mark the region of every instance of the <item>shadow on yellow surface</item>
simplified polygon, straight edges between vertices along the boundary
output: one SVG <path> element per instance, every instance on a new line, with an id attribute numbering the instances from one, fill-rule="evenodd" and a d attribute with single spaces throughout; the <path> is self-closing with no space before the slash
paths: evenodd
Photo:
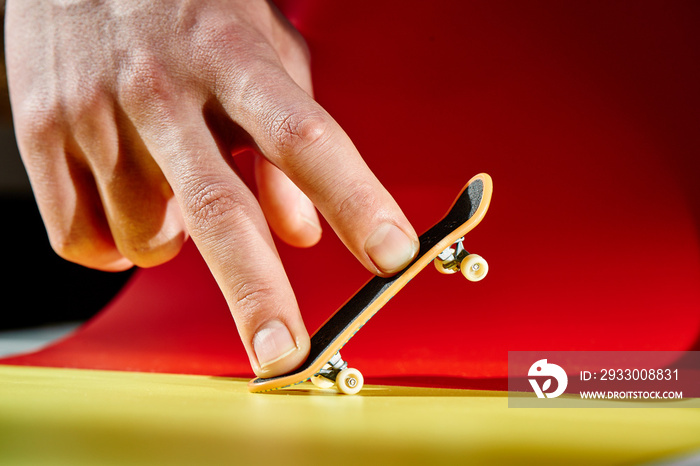
<path id="1" fill-rule="evenodd" d="M 315 462 L 347 464 L 639 464 L 700 449 L 700 410 L 692 408 L 658 408 L 615 409 L 599 408 L 567 409 L 509 409 L 506 393 L 405 387 L 368 386 L 358 397 L 313 390 L 311 386 L 265 394 L 248 394 L 247 380 L 182 375 L 0 366 L 0 464 L 249 464 L 310 464 Z"/>
<path id="2" fill-rule="evenodd" d="M 466 390 L 401 386 L 365 385 L 361 392 L 361 397 L 473 397 L 508 397 L 508 392 L 498 391 Z M 333 388 L 324 390 L 319 389 L 309 382 L 301 384 L 285 389 L 276 390 L 265 392 L 265 395 L 320 396 L 345 396 Z"/>

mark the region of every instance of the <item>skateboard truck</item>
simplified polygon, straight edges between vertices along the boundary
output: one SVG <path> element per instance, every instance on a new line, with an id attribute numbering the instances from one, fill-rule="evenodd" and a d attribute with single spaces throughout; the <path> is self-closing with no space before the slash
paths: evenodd
<path id="1" fill-rule="evenodd" d="M 434 260 L 434 265 L 439 272 L 445 274 L 452 274 L 461 270 L 463 275 L 470 281 L 476 282 L 481 280 L 488 274 L 488 264 L 481 256 L 474 254 L 470 254 L 463 246 L 464 237 L 461 237 L 452 245 L 441 252 Z"/>
<path id="2" fill-rule="evenodd" d="M 464 276 L 470 281 L 476 282 L 482 280 L 488 272 L 488 264 L 481 256 L 469 253 L 463 246 L 464 236 L 455 241 L 452 245 L 441 252 L 434 260 L 435 266 L 440 273 L 447 274 L 452 274 L 461 270 Z M 365 380 L 359 370 L 352 368 L 348 368 L 348 364 L 340 357 L 340 352 L 336 352 L 322 368 L 309 379 L 317 388 L 328 389 L 335 385 L 340 392 L 347 394 L 357 394 L 361 389 Z"/>
<path id="3" fill-rule="evenodd" d="M 348 368 L 347 362 L 342 359 L 338 351 L 321 369 L 321 370 L 312 376 L 311 380 L 314 385 L 320 388 L 325 389 L 330 388 L 336 385 L 341 392 L 347 394 L 355 394 L 360 391 L 364 383 L 363 377 L 359 370 L 352 368 Z"/>

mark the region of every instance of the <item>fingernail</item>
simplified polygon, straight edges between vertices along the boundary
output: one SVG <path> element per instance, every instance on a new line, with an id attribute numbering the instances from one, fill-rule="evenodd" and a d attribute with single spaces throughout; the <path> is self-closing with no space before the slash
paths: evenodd
<path id="1" fill-rule="evenodd" d="M 315 229 L 319 231 L 321 230 L 320 222 L 314 205 L 306 195 L 300 192 L 299 206 L 299 210 L 301 218 L 305 223 L 311 226 Z"/>
<path id="2" fill-rule="evenodd" d="M 295 342 L 286 326 L 281 322 L 277 320 L 273 320 L 266 323 L 256 334 L 253 339 L 253 345 L 260 368 L 264 368 L 282 359 L 296 351 L 297 347 Z"/>
<path id="3" fill-rule="evenodd" d="M 418 250 L 418 244 L 409 238 L 403 231 L 393 224 L 385 223 L 381 225 L 370 235 L 365 244 L 365 250 L 377 267 L 382 271 L 388 273 L 399 271 L 409 264 L 414 257 Z"/>

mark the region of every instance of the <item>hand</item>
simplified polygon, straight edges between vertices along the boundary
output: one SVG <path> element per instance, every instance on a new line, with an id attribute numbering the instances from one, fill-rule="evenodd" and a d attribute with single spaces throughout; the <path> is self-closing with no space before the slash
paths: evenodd
<path id="1" fill-rule="evenodd" d="M 310 340 L 267 224 L 287 243 L 305 248 L 318 242 L 322 232 L 314 204 L 360 262 L 373 273 L 386 276 L 403 268 L 418 253 L 417 235 L 394 201 L 368 168 L 344 131 L 313 99 L 308 50 L 299 34 L 270 3 L 263 0 L 202 1 L 142 0 L 84 1 L 8 0 L 6 15 L 6 40 L 8 75 L 17 139 L 53 248 L 64 258 L 97 269 L 117 271 L 134 266 L 150 267 L 174 258 L 190 234 L 226 298 L 256 375 L 271 376 L 291 371 L 306 359 Z M 232 154 L 251 149 L 257 153 L 256 170 L 257 200 L 236 172 Z"/>

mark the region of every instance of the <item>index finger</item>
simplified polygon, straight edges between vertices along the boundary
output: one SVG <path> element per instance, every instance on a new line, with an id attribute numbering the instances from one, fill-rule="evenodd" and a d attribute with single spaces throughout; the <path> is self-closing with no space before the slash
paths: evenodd
<path id="1" fill-rule="evenodd" d="M 314 203 L 352 253 L 374 274 L 389 275 L 402 269 L 415 257 L 419 245 L 416 233 L 395 201 L 371 171 L 346 133 L 328 113 L 289 77 L 281 65 L 267 63 L 264 73 L 259 72 L 246 79 L 229 81 L 219 93 L 219 99 L 230 117 L 245 129 L 254 139 L 265 157 L 284 172 Z"/>

